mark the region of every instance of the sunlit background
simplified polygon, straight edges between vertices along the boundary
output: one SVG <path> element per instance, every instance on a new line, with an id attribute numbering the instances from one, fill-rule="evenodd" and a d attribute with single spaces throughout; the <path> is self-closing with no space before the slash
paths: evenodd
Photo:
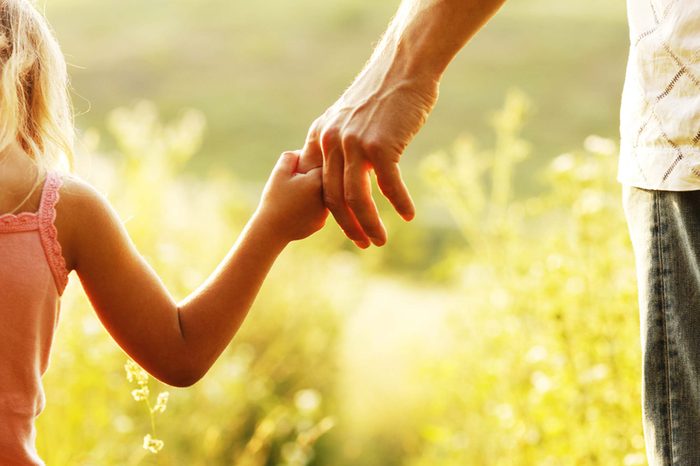
<path id="1" fill-rule="evenodd" d="M 454 61 L 443 81 L 438 107 L 401 162 L 419 211 L 415 221 L 406 225 L 381 202 L 391 241 L 385 248 L 357 252 L 331 221 L 323 232 L 288 249 L 275 267 L 242 330 L 208 375 L 191 389 L 172 389 L 149 379 L 151 408 L 162 390 L 171 393 L 165 411 L 151 414 L 146 400 L 135 401 L 124 367 L 127 357 L 109 337 L 86 302 L 75 276 L 65 295 L 59 329 L 45 383 L 48 406 L 39 419 L 38 448 L 49 465 L 435 466 L 506 465 L 644 465 L 639 396 L 639 338 L 633 266 L 615 178 L 618 110 L 628 43 L 623 1 L 512 0 Z M 398 4 L 398 0 L 309 0 L 252 2 L 217 0 L 45 0 L 46 12 L 69 60 L 80 139 L 77 171 L 109 196 L 137 245 L 176 297 L 183 298 L 203 281 L 227 251 L 254 208 L 263 183 L 280 152 L 301 147 L 309 124 L 338 97 L 362 66 Z M 145 435 L 164 443 L 158 454 L 143 449 Z"/>

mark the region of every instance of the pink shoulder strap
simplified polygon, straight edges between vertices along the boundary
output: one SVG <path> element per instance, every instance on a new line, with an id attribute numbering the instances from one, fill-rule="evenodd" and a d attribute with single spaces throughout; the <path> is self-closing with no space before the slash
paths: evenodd
<path id="1" fill-rule="evenodd" d="M 56 171 L 52 171 L 47 174 L 43 189 L 38 213 L 39 221 L 39 232 L 43 248 L 53 275 L 60 296 L 63 292 L 68 282 L 68 273 L 66 264 L 57 235 L 57 231 L 55 225 L 56 211 L 55 207 L 59 200 L 59 190 L 62 185 L 62 179 L 60 174 Z"/>

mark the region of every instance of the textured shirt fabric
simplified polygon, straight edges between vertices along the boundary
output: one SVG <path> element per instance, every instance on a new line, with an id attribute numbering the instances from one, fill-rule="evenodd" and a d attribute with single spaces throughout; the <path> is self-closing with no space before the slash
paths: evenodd
<path id="1" fill-rule="evenodd" d="M 625 184 L 646 189 L 681 191 L 700 189 L 700 0 L 627 0 L 630 35 L 630 47 L 626 77 L 622 99 L 620 124 L 621 140 L 618 180 Z"/>
<path id="2" fill-rule="evenodd" d="M 61 176 L 53 172 L 48 174 L 44 183 L 38 212 L 0 216 L 0 466 L 29 466 L 44 465 L 35 448 L 35 418 L 43 411 L 45 400 L 41 379 L 48 366 L 50 349 L 59 314 L 59 300 L 67 282 L 67 272 L 54 224 L 55 216 L 55 206 L 58 200 Z"/>

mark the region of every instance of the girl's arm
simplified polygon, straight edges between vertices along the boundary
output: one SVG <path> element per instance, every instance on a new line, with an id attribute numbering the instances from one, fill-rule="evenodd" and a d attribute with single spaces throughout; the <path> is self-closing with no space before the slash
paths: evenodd
<path id="1" fill-rule="evenodd" d="M 290 241 L 307 237 L 322 227 L 327 215 L 321 196 L 321 169 L 316 169 L 306 174 L 295 173 L 298 161 L 298 153 L 288 152 L 282 155 L 267 184 L 260 205 L 227 255 L 208 279 L 194 292 L 181 303 L 176 303 L 156 274 L 136 250 L 119 218 L 106 200 L 86 183 L 73 179 L 67 180 L 58 207 L 57 226 L 69 269 L 75 269 L 88 296 L 100 319 L 117 343 L 141 366 L 161 381 L 176 386 L 190 386 L 205 374 L 233 337 L 243 321 L 275 259 Z"/>

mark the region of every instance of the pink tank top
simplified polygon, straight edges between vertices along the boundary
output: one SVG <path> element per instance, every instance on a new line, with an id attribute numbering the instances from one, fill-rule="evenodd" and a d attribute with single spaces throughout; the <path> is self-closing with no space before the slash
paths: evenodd
<path id="1" fill-rule="evenodd" d="M 34 213 L 7 214 L 0 217 L 0 464 L 13 466 L 44 465 L 35 448 L 36 431 L 34 425 L 35 419 L 44 408 L 45 399 L 41 378 L 48 366 L 50 349 L 59 314 L 59 300 L 67 283 L 68 274 L 54 224 L 56 214 L 55 209 L 62 180 L 57 172 L 49 172 L 44 183 L 39 210 Z"/>

